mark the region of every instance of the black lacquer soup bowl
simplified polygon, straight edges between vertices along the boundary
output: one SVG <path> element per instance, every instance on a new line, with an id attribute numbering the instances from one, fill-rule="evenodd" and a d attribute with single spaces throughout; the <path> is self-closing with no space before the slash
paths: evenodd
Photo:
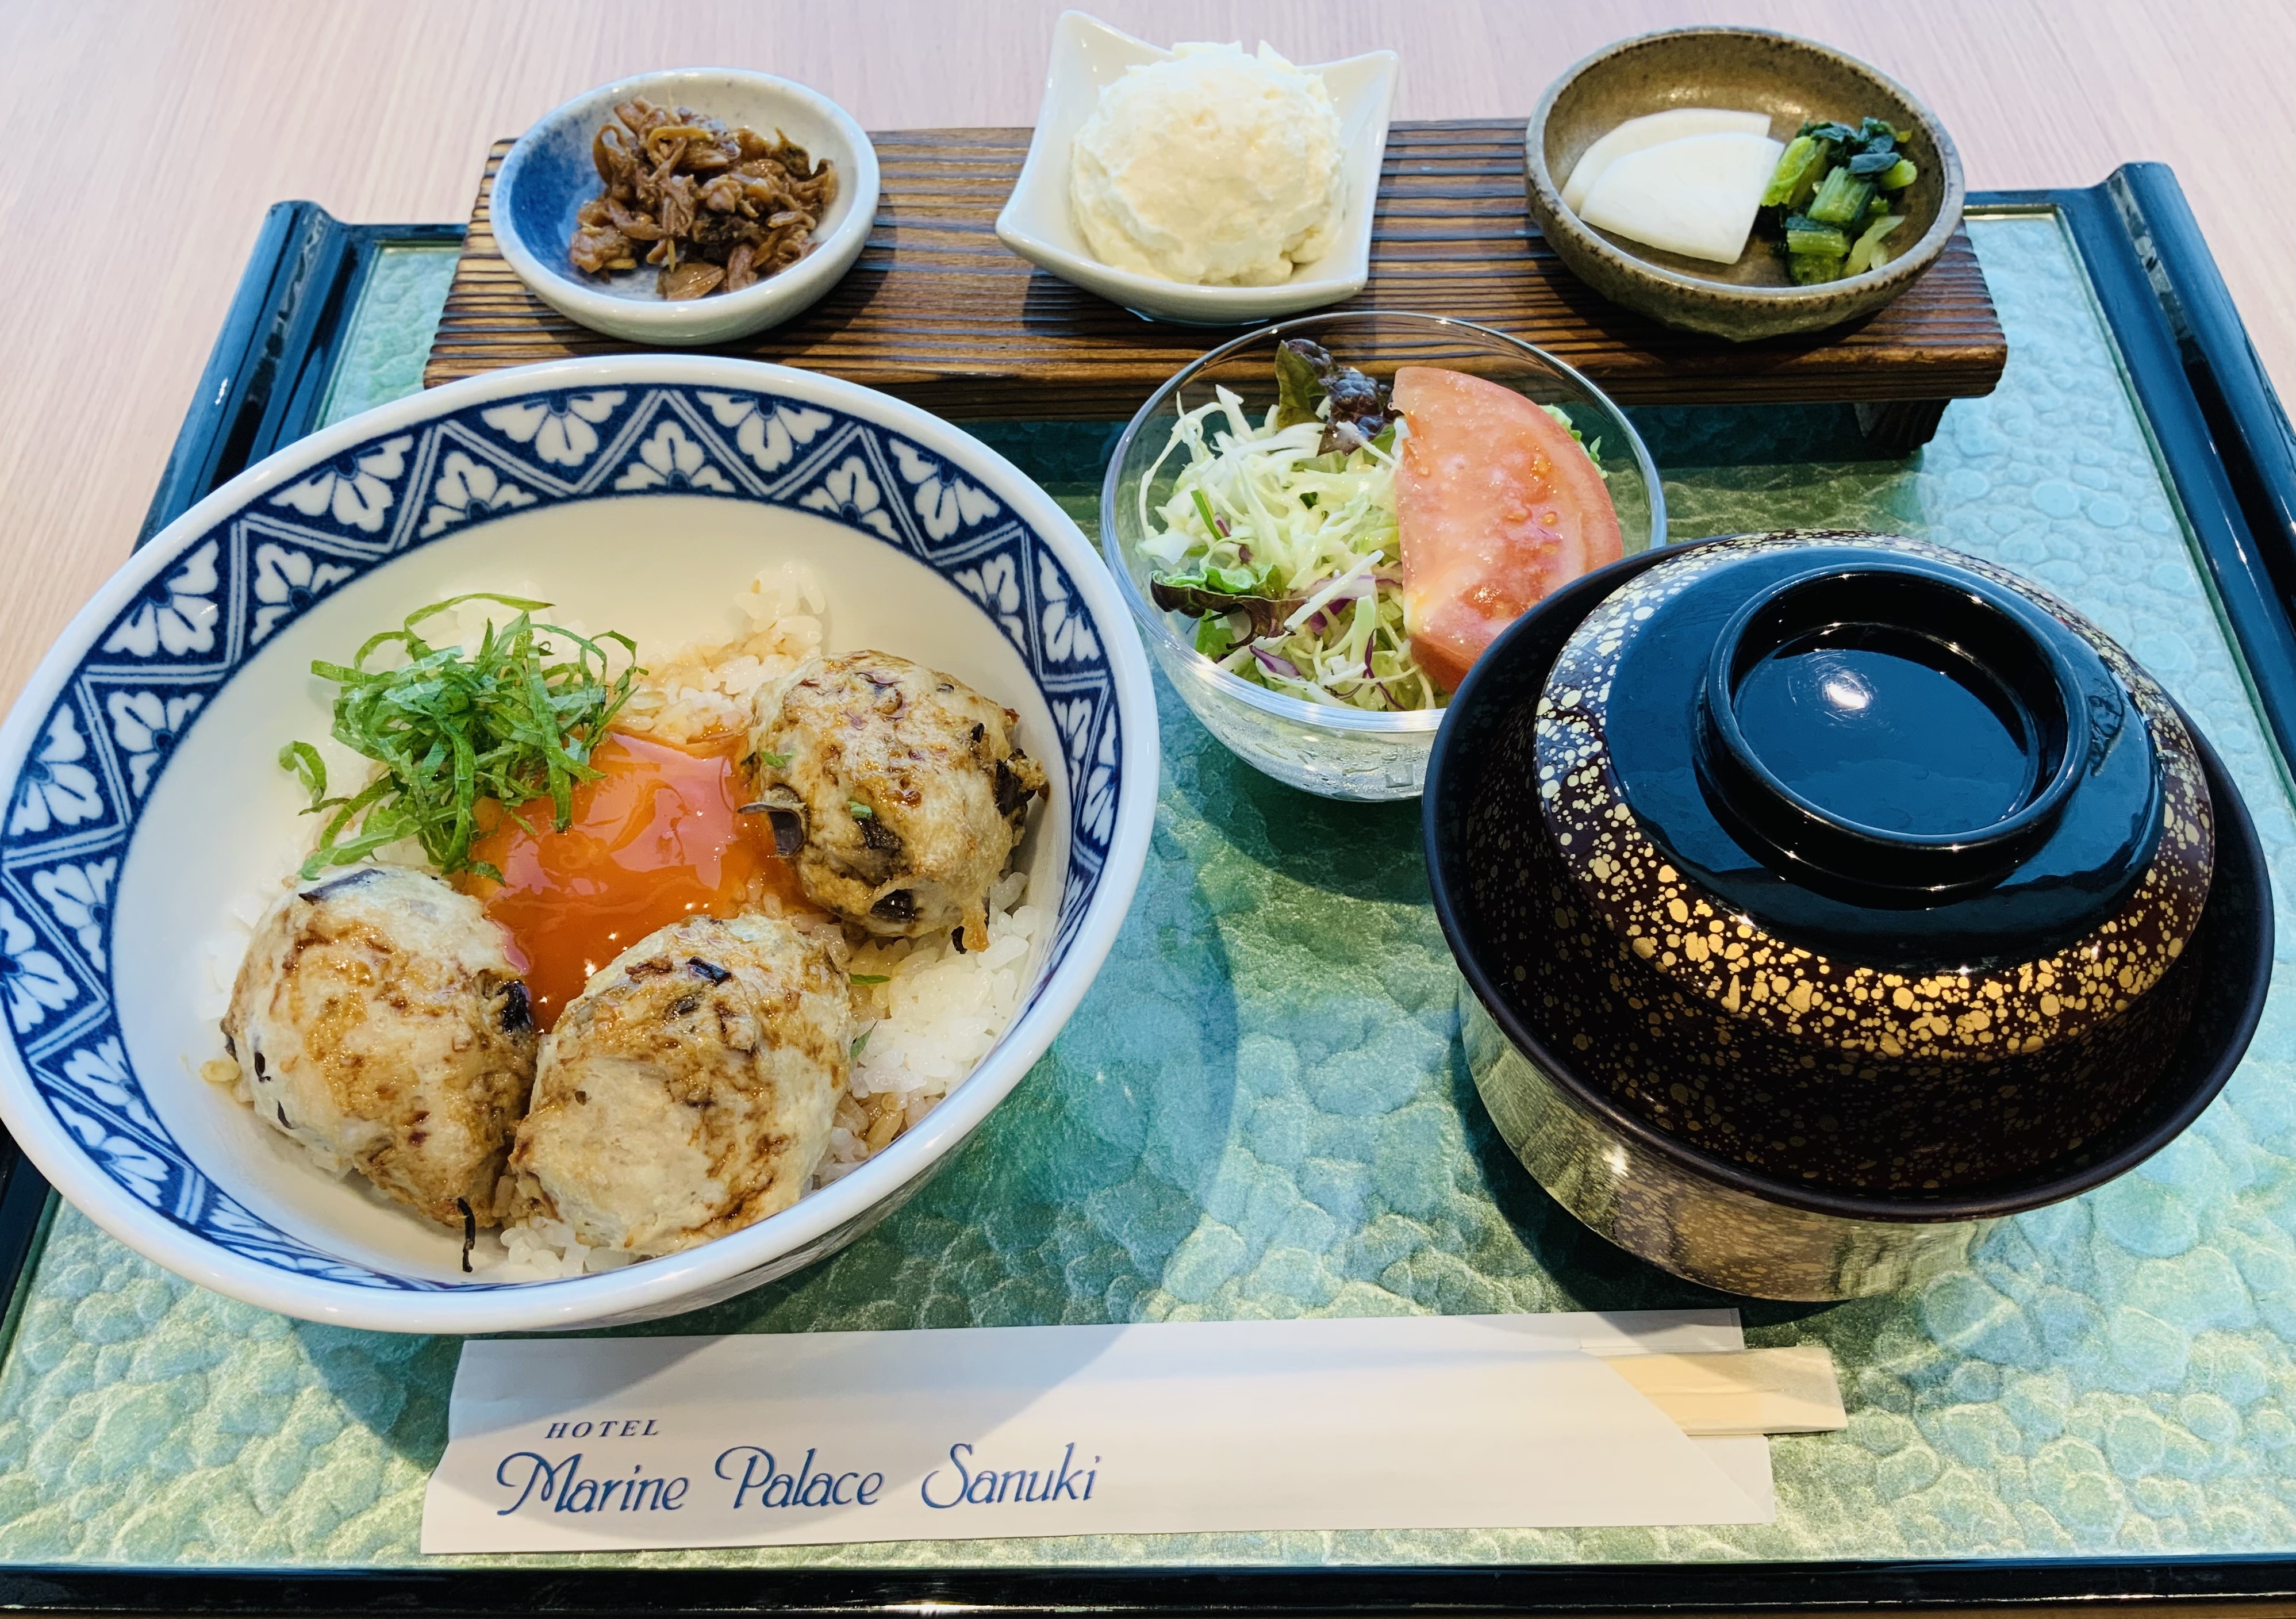
<path id="1" fill-rule="evenodd" d="M 2165 693 L 2095 625 L 2007 571 L 1913 540 L 1857 533 L 1746 536 L 1652 552 L 1589 577 L 1539 605 L 1488 652 L 1454 700 L 1430 772 L 1425 825 L 1438 909 L 1472 990 L 1464 1001 L 1470 1064 L 1496 1123 L 1543 1185 L 1600 1232 L 1693 1280 L 1768 1297 L 1830 1298 L 1898 1287 L 1962 1256 L 1980 1220 L 2087 1191 L 2166 1144 L 2221 1088 L 2252 1031 L 2269 975 L 2269 894 L 2252 828 L 2222 768 Z"/>

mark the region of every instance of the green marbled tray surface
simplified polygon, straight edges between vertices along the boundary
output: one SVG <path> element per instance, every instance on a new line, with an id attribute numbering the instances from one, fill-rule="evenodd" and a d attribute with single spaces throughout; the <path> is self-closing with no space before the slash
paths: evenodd
<path id="1" fill-rule="evenodd" d="M 351 319 L 317 424 L 324 427 L 420 390 L 432 334 L 441 315 L 459 256 L 459 247 L 452 243 L 388 244 L 378 252 L 377 263 Z"/>
<path id="2" fill-rule="evenodd" d="M 1238 764 L 1166 692 L 1159 825 L 1137 902 L 1103 975 L 1054 1050 L 950 1167 L 900 1214 L 827 1264 L 716 1309 L 637 1331 L 695 1333 L 1397 1312 L 1634 1308 L 1718 1302 L 1606 1246 L 1544 1197 L 1491 1133 L 1464 1070 L 1456 1036 L 1456 975 L 1427 902 L 1414 806 L 1343 807 L 1297 795 Z M 662 1552 L 614 1559 L 644 1566 L 865 1566 L 1773 1559 L 2296 1549 L 2296 1097 L 2289 1062 L 2296 990 L 2282 983 L 2245 1066 L 2195 1130 L 2139 1171 L 2087 1198 L 1996 1227 L 1969 1268 L 1913 1294 L 1831 1307 L 1746 1305 L 1752 1342 L 1829 1345 L 1854 1415 L 1846 1433 L 1775 1441 L 1778 1522 L 1751 1528 L 1175 1536 Z M 67 1208 L 54 1220 L 0 1380 L 0 1560 L 308 1567 L 416 1563 L 421 1494 L 442 1442 L 456 1343 L 304 1326 L 205 1294 L 130 1254 Z M 1866 459 L 1839 410 L 1641 412 L 1662 467 L 1677 538 L 1790 525 L 1871 526 L 1933 538 L 2027 571 L 2089 612 L 2164 679 L 2217 744 L 2249 800 L 2280 878 L 2282 940 L 2296 941 L 2291 801 L 2066 239 L 2052 217 L 1975 218 L 1972 230 L 2013 343 L 2009 374 L 1996 396 L 1952 405 L 1939 437 L 1912 462 Z M 385 266 L 349 349 L 366 371 L 335 386 L 346 408 L 413 388 L 439 290 L 436 259 Z M 996 435 L 1091 524 L 1103 435 L 1003 430 Z"/>

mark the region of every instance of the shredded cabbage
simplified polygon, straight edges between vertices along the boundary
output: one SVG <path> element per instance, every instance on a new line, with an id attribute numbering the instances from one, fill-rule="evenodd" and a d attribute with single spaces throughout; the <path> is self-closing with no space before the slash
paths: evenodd
<path id="1" fill-rule="evenodd" d="M 1213 401 L 1181 415 L 1162 454 L 1139 486 L 1143 552 L 1156 567 L 1226 595 L 1294 602 L 1274 633 L 1256 635 L 1245 612 L 1209 614 L 1195 624 L 1196 648 L 1226 670 L 1263 687 L 1316 703 L 1374 711 L 1429 710 L 1446 700 L 1414 662 L 1405 622 L 1395 485 L 1398 426 L 1352 451 L 1319 456 L 1320 422 L 1276 429 L 1273 407 L 1256 423 L 1236 394 L 1220 387 Z M 1168 457 L 1183 448 L 1188 458 L 1168 498 L 1151 514 L 1148 492 Z"/>
<path id="2" fill-rule="evenodd" d="M 1410 431 L 1404 416 L 1370 442 L 1344 453 L 1319 454 L 1323 421 L 1277 428 L 1274 406 L 1256 423 L 1237 394 L 1218 386 L 1213 401 L 1181 415 L 1137 490 L 1142 547 L 1160 584 L 1184 591 L 1193 604 L 1209 596 L 1242 598 L 1265 624 L 1280 605 L 1283 615 L 1272 631 L 1257 630 L 1251 611 L 1212 612 L 1195 621 L 1194 645 L 1224 670 L 1256 685 L 1311 702 L 1379 711 L 1433 709 L 1448 702 L 1414 661 L 1406 619 L 1395 477 L 1398 446 Z M 1151 511 L 1148 492 L 1174 451 L 1184 448 L 1188 458 L 1164 505 Z M 1585 448 L 1601 477 L 1600 440 L 1589 445 L 1561 407 L 1544 407 Z"/>

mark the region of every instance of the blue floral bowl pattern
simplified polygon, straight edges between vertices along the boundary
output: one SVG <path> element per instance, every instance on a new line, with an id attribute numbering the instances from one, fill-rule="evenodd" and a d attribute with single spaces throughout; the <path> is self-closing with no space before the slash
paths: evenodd
<path id="1" fill-rule="evenodd" d="M 0 843 L 0 995 L 7 1019 L 0 1112 L 52 1181 L 118 1237 L 198 1280 L 276 1309 L 361 1325 L 465 1331 L 641 1316 L 738 1290 L 830 1250 L 900 1200 L 1041 1054 L 1096 970 L 1127 906 L 1144 858 L 1155 786 L 1155 718 L 1144 658 L 1103 570 L 1059 508 L 1001 457 L 922 413 L 849 383 L 740 361 L 644 357 L 529 368 L 444 388 L 340 424 L 248 472 L 161 534 L 83 612 L 36 675 L 0 736 L 8 809 Z M 253 1212 L 170 1135 L 127 1054 L 115 990 L 112 902 L 148 800 L 216 698 L 284 628 L 351 581 L 510 513 L 672 492 L 812 513 L 923 565 L 961 592 L 1026 664 L 1057 730 L 1064 854 L 1055 931 L 1021 1008 L 997 1049 L 926 1123 L 952 1115 L 901 1174 L 860 1196 L 838 1196 L 860 1173 L 813 1195 L 786 1214 L 685 1256 L 559 1283 L 445 1282 L 348 1261 Z M 564 1290 L 594 1295 L 538 1312 L 455 1307 Z M 433 1310 L 367 1309 L 346 1294 L 433 1294 Z M 657 1269 L 684 1272 L 683 1285 L 627 1286 Z"/>

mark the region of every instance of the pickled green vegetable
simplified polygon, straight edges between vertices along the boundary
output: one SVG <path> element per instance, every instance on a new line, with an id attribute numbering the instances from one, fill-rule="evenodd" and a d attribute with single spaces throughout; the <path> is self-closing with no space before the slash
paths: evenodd
<path id="1" fill-rule="evenodd" d="M 1809 135 L 1798 136 L 1783 152 L 1762 200 L 1762 206 L 1799 209 L 1807 203 L 1830 164 L 1833 146 Z"/>
<path id="2" fill-rule="evenodd" d="M 1808 218 L 1823 224 L 1843 227 L 1857 219 L 1875 192 L 1872 183 L 1857 178 L 1846 166 L 1833 168 L 1820 184 L 1806 212 Z"/>
<path id="3" fill-rule="evenodd" d="M 1898 150 L 1909 136 L 1883 119 L 1868 117 L 1855 126 L 1832 121 L 1806 121 L 1781 154 L 1760 204 L 1769 223 L 1778 232 L 1789 274 L 1797 284 L 1813 284 L 1867 271 L 1889 261 L 1885 242 L 1906 220 L 1898 195 L 1919 176 L 1919 168 Z"/>
<path id="4" fill-rule="evenodd" d="M 1785 247 L 1791 259 L 1814 258 L 1841 259 L 1849 252 L 1852 245 L 1846 233 L 1839 226 L 1797 215 L 1789 217 L 1785 225 Z"/>
<path id="5" fill-rule="evenodd" d="M 1872 223 L 1849 248 L 1843 267 L 1843 274 L 1854 275 L 1886 262 L 1882 243 L 1888 236 L 1905 222 L 1903 215 L 1885 215 Z"/>

